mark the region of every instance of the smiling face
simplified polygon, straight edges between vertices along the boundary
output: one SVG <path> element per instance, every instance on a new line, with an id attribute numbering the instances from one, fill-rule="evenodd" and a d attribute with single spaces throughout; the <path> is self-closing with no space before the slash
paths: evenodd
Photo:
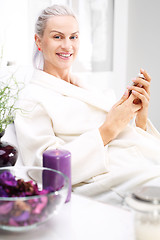
<path id="1" fill-rule="evenodd" d="M 56 75 L 56 73 L 63 75 L 63 72 L 69 72 L 71 66 L 78 52 L 79 44 L 79 29 L 78 24 L 75 18 L 71 16 L 54 16 L 50 18 L 49 18 L 46 24 L 46 28 L 45 29 L 42 37 L 40 38 L 39 36 L 35 35 L 35 39 L 37 46 L 41 49 L 44 59 L 44 68 L 43 70 L 51 74 Z"/>

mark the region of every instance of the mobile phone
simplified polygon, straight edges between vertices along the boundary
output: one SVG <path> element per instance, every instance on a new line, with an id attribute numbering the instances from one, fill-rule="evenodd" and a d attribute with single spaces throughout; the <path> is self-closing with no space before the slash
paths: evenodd
<path id="1" fill-rule="evenodd" d="M 140 73 L 139 73 L 137 77 L 139 77 L 143 79 L 145 79 L 144 75 Z M 132 83 L 132 86 L 137 86 L 137 83 Z M 131 89 L 129 92 L 129 97 L 131 95 L 132 91 Z"/>

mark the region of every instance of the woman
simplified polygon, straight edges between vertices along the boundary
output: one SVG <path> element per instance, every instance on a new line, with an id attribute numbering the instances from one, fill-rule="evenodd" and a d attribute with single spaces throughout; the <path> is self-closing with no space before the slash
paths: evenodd
<path id="1" fill-rule="evenodd" d="M 59 147 L 70 150 L 72 157 L 72 182 L 74 191 L 80 192 L 84 194 L 92 196 L 109 191 L 111 187 L 115 186 L 120 187 L 129 182 L 131 178 L 137 179 L 137 177 L 142 176 L 134 185 L 144 182 L 148 178 L 157 176 L 157 172 L 153 170 L 152 174 L 148 171 L 152 165 L 159 165 L 160 147 L 160 135 L 152 125 L 147 118 L 150 90 L 150 82 L 151 78 L 145 70 L 141 69 L 144 78 L 137 77 L 132 81 L 137 85 L 128 88 L 120 100 L 113 107 L 114 99 L 112 92 L 108 91 L 105 96 L 96 94 L 88 89 L 79 79 L 72 76 L 70 69 L 77 55 L 79 46 L 79 28 L 77 20 L 72 11 L 66 7 L 54 5 L 44 10 L 39 17 L 36 23 L 36 27 L 35 40 L 36 48 L 34 56 L 34 62 L 35 70 L 32 79 L 26 88 L 19 106 L 25 110 L 25 114 L 18 112 L 15 123 L 18 141 L 24 164 L 29 165 L 42 165 L 42 155 L 45 150 Z M 132 126 L 128 123 L 135 117 L 135 124 Z M 135 104 L 136 98 L 140 99 Z M 146 173 L 144 179 L 142 173 Z M 128 93 L 132 90 L 131 94 Z"/>

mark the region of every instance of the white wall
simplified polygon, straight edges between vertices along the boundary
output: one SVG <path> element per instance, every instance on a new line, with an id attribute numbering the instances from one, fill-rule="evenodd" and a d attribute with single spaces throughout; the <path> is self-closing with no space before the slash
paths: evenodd
<path id="1" fill-rule="evenodd" d="M 113 83 L 111 87 L 113 86 L 116 93 L 117 99 L 121 98 L 121 97 L 124 92 L 126 87 L 127 61 L 127 52 L 128 32 L 128 1 L 130 0 L 114 0 L 114 31 L 113 52 L 113 80 L 112 78 Z"/>
<path id="2" fill-rule="evenodd" d="M 7 62 L 11 62 L 19 64 L 23 63 L 24 64 L 28 63 L 28 43 L 29 45 L 28 38 L 28 26 L 27 22 L 28 16 L 26 11 L 28 2 L 25 0 L 4 0 L 0 0 L 0 49 L 3 48 L 3 65 L 7 65 Z"/>
<path id="3" fill-rule="evenodd" d="M 160 62 L 160 0 L 129 0 L 128 19 L 128 38 L 127 61 L 127 81 L 135 77 L 141 67 L 147 70 L 152 77 L 151 88 L 151 97 L 149 111 L 149 117 L 157 128 L 159 131 L 160 129 L 160 80 L 159 76 Z"/>

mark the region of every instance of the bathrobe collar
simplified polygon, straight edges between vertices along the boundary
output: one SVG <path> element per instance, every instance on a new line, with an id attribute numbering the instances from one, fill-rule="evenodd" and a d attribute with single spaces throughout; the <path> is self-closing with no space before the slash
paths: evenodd
<path id="1" fill-rule="evenodd" d="M 85 102 L 93 106 L 101 109 L 104 111 L 108 112 L 111 108 L 115 102 L 115 98 L 113 94 L 113 91 L 105 93 L 105 96 L 98 94 L 97 93 L 93 91 L 89 91 L 89 89 L 85 88 L 85 86 L 82 87 L 80 83 L 78 85 L 80 86 L 76 86 L 63 80 L 45 72 L 41 70 L 35 69 L 33 73 L 33 77 L 32 78 L 31 83 L 42 86 L 43 87 L 51 89 L 65 96 L 67 96 L 75 98 Z"/>

